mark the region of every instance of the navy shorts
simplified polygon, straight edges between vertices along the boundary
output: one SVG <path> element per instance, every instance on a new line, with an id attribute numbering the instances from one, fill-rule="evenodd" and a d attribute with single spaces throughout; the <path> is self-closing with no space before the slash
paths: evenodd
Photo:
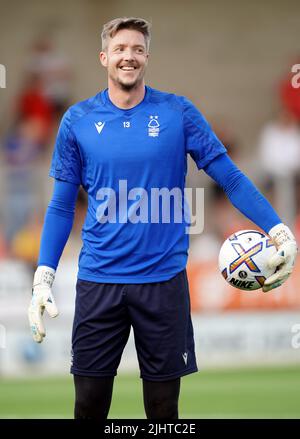
<path id="1" fill-rule="evenodd" d="M 170 380 L 198 371 L 195 356 L 193 329 L 190 312 L 190 299 L 186 269 L 169 280 L 161 282 L 140 284 L 125 284 L 97 283 L 78 279 L 76 287 L 76 302 L 72 336 L 72 360 L 71 373 L 84 376 L 104 377 L 115 376 L 132 326 L 140 371 L 140 377 L 152 381 L 159 381 Z"/>

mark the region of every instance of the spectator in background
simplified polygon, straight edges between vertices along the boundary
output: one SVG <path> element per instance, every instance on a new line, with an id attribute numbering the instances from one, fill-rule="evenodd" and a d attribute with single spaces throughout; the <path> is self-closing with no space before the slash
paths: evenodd
<path id="1" fill-rule="evenodd" d="M 288 223 L 292 224 L 296 215 L 297 206 L 296 205 L 296 181 L 299 175 L 300 169 L 300 130 L 295 115 L 284 108 L 278 112 L 276 119 L 266 124 L 261 133 L 259 143 L 259 155 L 261 170 L 261 175 L 264 176 L 266 185 L 272 185 L 274 189 L 275 205 L 280 214 L 285 214 Z"/>
<path id="2" fill-rule="evenodd" d="M 271 179 L 279 177 L 294 176 L 300 171 L 300 131 L 297 125 L 297 121 L 296 117 L 285 109 L 281 109 L 278 114 L 276 119 L 268 123 L 262 130 L 259 143 L 259 152 L 263 173 L 265 174 Z"/>
<path id="3" fill-rule="evenodd" d="M 41 78 L 44 93 L 47 98 L 52 104 L 56 118 L 60 118 L 70 104 L 70 88 L 72 76 L 69 61 L 64 53 L 60 53 L 55 49 L 52 38 L 49 36 L 42 36 L 34 41 L 31 50 L 31 54 L 27 68 L 27 73 L 37 75 Z"/>
<path id="4" fill-rule="evenodd" d="M 14 119 L 11 129 L 4 143 L 4 159 L 6 163 L 15 166 L 23 166 L 34 163 L 43 153 L 47 145 L 52 134 L 53 124 L 53 108 L 50 101 L 45 97 L 42 87 L 41 79 L 36 75 L 32 75 L 26 79 L 19 95 L 16 100 Z"/>
<path id="5" fill-rule="evenodd" d="M 20 171 L 22 175 L 26 165 L 34 164 L 42 155 L 45 147 L 45 127 L 43 123 L 40 119 L 32 118 L 28 119 L 20 120 L 15 126 L 13 131 L 8 135 L 4 143 L 4 158 L 6 163 L 15 167 L 16 172 Z"/>
<path id="6" fill-rule="evenodd" d="M 4 219 L 6 240 L 10 242 L 15 233 L 25 224 L 31 212 L 37 208 L 37 202 L 35 190 L 37 183 L 38 175 L 34 171 L 34 167 L 40 154 L 40 146 L 37 140 L 36 136 L 38 136 L 39 127 L 34 125 L 34 121 L 28 121 L 20 122 L 20 124 L 12 134 L 5 141 L 5 160 L 8 165 L 3 169 L 4 173 L 5 189 L 4 193 L 6 198 L 5 203 L 6 207 L 3 213 Z"/>
<path id="7" fill-rule="evenodd" d="M 295 73 L 291 72 L 291 66 L 295 64 L 300 64 L 300 57 L 294 60 L 289 67 L 289 72 L 284 79 L 280 82 L 279 89 L 279 94 L 282 105 L 291 115 L 293 115 L 297 122 L 300 123 L 300 88 L 296 88 L 293 86 L 292 79 Z"/>
<path id="8" fill-rule="evenodd" d="M 39 164 L 47 152 L 47 148 L 50 144 L 57 119 L 70 103 L 70 71 L 68 62 L 65 56 L 57 52 L 54 48 L 51 38 L 44 37 L 36 40 L 32 46 L 27 58 L 29 60 L 22 77 L 25 78 L 23 85 L 16 99 L 11 127 L 2 144 L 4 161 L 3 176 L 6 209 L 3 213 L 4 224 L 3 231 L 6 241 L 10 244 L 19 230 L 23 230 L 32 214 L 38 207 L 39 203 L 38 183 L 39 175 Z"/>
<path id="9" fill-rule="evenodd" d="M 24 121 L 33 120 L 40 125 L 41 136 L 39 140 L 45 144 L 50 141 L 48 140 L 53 128 L 54 116 L 54 108 L 50 100 L 46 95 L 43 88 L 43 82 L 40 76 L 32 73 L 27 79 L 17 100 L 16 111 L 16 121 Z"/>
<path id="10" fill-rule="evenodd" d="M 43 217 L 42 212 L 33 212 L 26 224 L 19 230 L 17 232 L 14 236 L 11 243 L 11 256 L 20 260 L 27 264 L 30 270 L 34 272 L 36 263 L 36 259 L 39 253 L 40 239 L 43 221 Z"/>
<path id="11" fill-rule="evenodd" d="M 5 233 L 7 241 L 10 242 L 12 238 L 19 228 L 23 227 L 32 211 L 37 208 L 36 191 L 38 175 L 35 171 L 35 167 L 42 156 L 45 144 L 44 131 L 44 126 L 39 119 L 28 119 L 21 120 L 15 125 L 14 129 L 8 136 L 4 142 L 4 160 L 7 166 L 4 169 L 5 175 L 4 179 L 5 185 L 6 208 L 3 214 L 5 217 Z"/>
<path id="12" fill-rule="evenodd" d="M 19 95 L 16 100 L 14 120 L 12 127 L 4 142 L 4 161 L 7 166 L 5 169 L 5 178 L 6 192 L 5 229 L 6 239 L 10 242 L 12 238 L 19 228 L 23 227 L 32 211 L 37 207 L 36 193 L 35 189 L 38 176 L 34 171 L 36 164 L 43 158 L 52 135 L 54 114 L 52 104 L 46 97 L 43 91 L 41 79 L 38 75 L 32 75 L 26 79 Z"/>

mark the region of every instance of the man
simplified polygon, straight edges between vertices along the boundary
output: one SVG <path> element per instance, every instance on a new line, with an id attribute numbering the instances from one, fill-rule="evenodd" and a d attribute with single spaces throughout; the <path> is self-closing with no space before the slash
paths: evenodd
<path id="1" fill-rule="evenodd" d="M 74 379 L 76 397 L 75 406 L 75 418 L 105 419 L 109 413 L 114 378 L 132 325 L 143 384 L 144 405 L 147 417 L 154 419 L 178 419 L 178 402 L 181 377 L 197 371 L 186 271 L 188 236 L 184 231 L 189 220 L 177 221 L 174 216 L 182 209 L 182 196 L 185 181 L 187 153 L 191 154 L 198 166 L 221 185 L 234 205 L 271 236 L 279 250 L 270 263 L 280 269 L 264 283 L 264 292 L 279 286 L 290 274 L 296 253 L 296 244 L 292 234 L 265 199 L 229 158 L 224 147 L 214 134 L 206 121 L 193 104 L 183 97 L 161 92 L 145 86 L 144 77 L 149 55 L 150 29 L 146 20 L 135 18 L 119 18 L 108 23 L 103 27 L 100 60 L 108 73 L 108 88 L 95 96 L 71 107 L 63 117 L 57 138 L 50 173 L 55 179 L 54 192 L 45 217 L 38 267 L 34 277 L 32 298 L 29 310 L 29 320 L 34 339 L 40 343 L 45 335 L 42 319 L 44 308 L 54 318 L 58 313 L 51 290 L 58 262 L 71 230 L 78 187 L 82 185 L 89 198 L 88 210 L 82 232 L 83 245 L 80 255 L 72 344 L 73 361 L 71 369 Z M 166 189 L 180 195 L 169 206 L 169 212 L 161 212 L 149 197 L 158 189 Z M 147 209 L 150 203 L 151 215 Z"/>

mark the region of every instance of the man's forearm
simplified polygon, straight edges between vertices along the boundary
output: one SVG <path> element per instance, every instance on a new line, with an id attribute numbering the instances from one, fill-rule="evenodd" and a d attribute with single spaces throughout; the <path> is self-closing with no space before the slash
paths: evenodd
<path id="1" fill-rule="evenodd" d="M 236 183 L 236 187 L 231 192 L 227 193 L 229 199 L 234 206 L 249 219 L 252 221 L 267 233 L 276 225 L 282 222 L 280 218 L 268 201 L 245 175 L 242 175 L 240 179 Z"/>

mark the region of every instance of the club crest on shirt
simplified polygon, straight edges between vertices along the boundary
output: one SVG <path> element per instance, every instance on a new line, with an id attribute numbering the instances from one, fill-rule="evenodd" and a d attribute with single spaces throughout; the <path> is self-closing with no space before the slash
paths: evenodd
<path id="1" fill-rule="evenodd" d="M 153 137 L 158 137 L 160 129 L 160 125 L 158 121 L 158 117 L 159 116 L 155 115 L 156 116 L 150 115 L 150 119 L 148 125 L 148 136 Z"/>

